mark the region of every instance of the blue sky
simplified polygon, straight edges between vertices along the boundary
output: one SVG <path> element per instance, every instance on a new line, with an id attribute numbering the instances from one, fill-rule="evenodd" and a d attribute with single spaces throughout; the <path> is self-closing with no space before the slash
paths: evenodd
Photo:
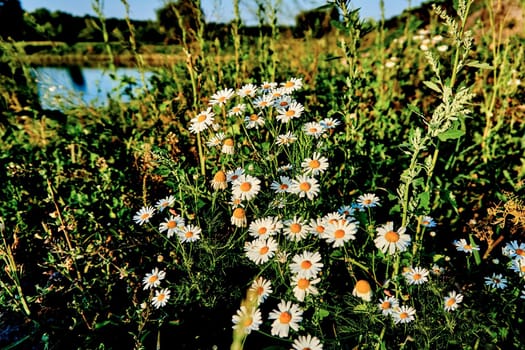
<path id="1" fill-rule="evenodd" d="M 92 9 L 92 0 L 19 0 L 25 11 L 32 11 L 38 8 L 47 8 L 51 11 L 59 10 L 81 16 L 85 14 L 95 15 Z M 295 16 L 302 10 L 311 9 L 326 4 L 326 0 L 261 0 L 267 3 L 281 3 L 279 22 L 283 24 L 295 24 Z M 200 0 L 207 20 L 213 22 L 227 22 L 231 20 L 233 15 L 233 0 Z M 130 7 L 130 18 L 139 20 L 156 19 L 156 10 L 165 4 L 166 0 L 128 0 Z M 350 4 L 356 8 L 361 8 L 361 17 L 367 18 L 371 17 L 376 19 L 380 18 L 379 0 L 352 0 Z M 100 0 L 104 5 L 104 13 L 106 17 L 123 17 L 125 13 L 124 6 L 120 0 Z M 240 0 L 241 15 L 245 24 L 256 23 L 255 11 L 256 7 L 254 0 Z M 387 18 L 400 14 L 408 5 L 409 0 L 384 0 L 385 6 L 385 14 Z M 422 4 L 423 0 L 410 0 L 412 7 Z"/>

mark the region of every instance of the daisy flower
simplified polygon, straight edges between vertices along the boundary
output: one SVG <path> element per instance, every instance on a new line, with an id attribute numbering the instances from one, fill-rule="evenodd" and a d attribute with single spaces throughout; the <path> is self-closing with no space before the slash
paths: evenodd
<path id="1" fill-rule="evenodd" d="M 269 94 L 274 102 L 274 105 L 276 101 L 280 99 L 285 95 L 286 95 L 286 91 L 282 88 L 275 88 L 269 91 Z"/>
<path id="2" fill-rule="evenodd" d="M 290 267 L 291 272 L 299 276 L 300 277 L 304 277 L 310 279 L 314 278 L 321 270 L 324 265 L 321 261 L 322 256 L 317 252 L 304 251 L 303 253 L 294 255 L 291 262 Z"/>
<path id="3" fill-rule="evenodd" d="M 399 300 L 396 298 L 392 296 L 387 296 L 386 298 L 382 299 L 379 300 L 378 308 L 382 313 L 384 316 L 388 316 L 393 314 L 394 310 L 398 308 L 399 306 Z"/>
<path id="4" fill-rule="evenodd" d="M 460 241 L 456 240 L 453 242 L 454 246 L 456 246 L 457 251 L 465 252 L 466 253 L 471 253 L 475 250 L 479 250 L 480 248 L 476 246 L 470 245 L 472 244 L 467 243 L 466 239 L 462 239 L 458 240 Z"/>
<path id="5" fill-rule="evenodd" d="M 288 219 L 283 222 L 283 231 L 286 238 L 292 241 L 298 241 L 304 239 L 308 235 L 307 227 L 306 223 L 304 219 L 296 216 L 294 216 L 293 219 Z"/>
<path id="6" fill-rule="evenodd" d="M 170 290 L 166 288 L 164 289 L 155 291 L 155 295 L 152 299 L 152 305 L 156 308 L 158 309 L 165 306 L 170 298 Z"/>
<path id="7" fill-rule="evenodd" d="M 244 113 L 244 112 L 246 109 L 246 105 L 244 104 L 237 104 L 228 111 L 228 116 L 239 116 Z"/>
<path id="8" fill-rule="evenodd" d="M 248 258 L 256 264 L 259 265 L 265 263 L 271 259 L 275 254 L 278 248 L 278 244 L 276 240 L 271 237 L 263 237 L 249 243 L 245 248 L 245 253 Z"/>
<path id="9" fill-rule="evenodd" d="M 324 118 L 324 119 L 320 121 L 320 125 L 325 129 L 334 129 L 339 125 L 342 123 L 338 120 L 333 118 Z"/>
<path id="10" fill-rule="evenodd" d="M 316 137 L 314 138 L 319 138 L 325 131 L 325 130 L 321 125 L 320 123 L 316 122 L 308 122 L 303 125 L 303 130 L 306 135 Z"/>
<path id="11" fill-rule="evenodd" d="M 320 187 L 316 178 L 310 177 L 306 175 L 299 175 L 296 179 L 292 180 L 292 185 L 290 189 L 291 192 L 297 194 L 301 198 L 306 197 L 310 200 L 313 200 L 319 193 Z"/>
<path id="12" fill-rule="evenodd" d="M 314 176 L 325 172 L 328 167 L 328 159 L 322 156 L 318 152 L 314 152 L 312 157 L 305 159 L 301 164 L 304 174 L 310 174 Z"/>
<path id="13" fill-rule="evenodd" d="M 235 226 L 240 227 L 246 227 L 247 223 L 247 219 L 245 210 L 240 207 L 238 207 L 234 209 L 231 219 L 231 223 Z"/>
<path id="14" fill-rule="evenodd" d="M 180 239 L 181 243 L 190 242 L 194 242 L 200 239 L 200 235 L 202 231 L 200 227 L 193 225 L 185 225 L 181 230 L 177 231 L 179 239 Z"/>
<path id="15" fill-rule="evenodd" d="M 296 339 L 294 341 L 290 350 L 323 350 L 323 346 L 319 339 L 316 337 L 309 334 L 306 336 L 300 336 Z"/>
<path id="16" fill-rule="evenodd" d="M 493 273 L 491 277 L 485 277 L 485 284 L 492 288 L 505 289 L 507 286 L 507 279 L 502 276 L 504 275 L 500 274 Z"/>
<path id="17" fill-rule="evenodd" d="M 302 316 L 303 312 L 298 305 L 288 301 L 288 302 L 282 300 L 278 305 L 278 309 L 271 311 L 268 317 L 269 319 L 273 319 L 271 334 L 275 336 L 276 335 L 282 338 L 288 336 L 290 328 L 296 331 L 298 330 L 298 323 L 302 321 Z"/>
<path id="18" fill-rule="evenodd" d="M 314 235 L 320 238 L 326 238 L 326 230 L 327 222 L 322 218 L 311 218 L 307 226 L 307 230 Z"/>
<path id="19" fill-rule="evenodd" d="M 178 230 L 180 230 L 185 224 L 185 220 L 179 215 L 170 215 L 170 217 L 168 218 L 163 222 L 159 225 L 159 230 L 161 233 L 167 231 L 167 237 L 169 238 L 176 234 Z"/>
<path id="20" fill-rule="evenodd" d="M 341 220 L 344 220 L 345 218 L 341 213 L 337 212 L 332 212 L 323 216 L 323 220 L 328 224 L 334 224 Z"/>
<path id="21" fill-rule="evenodd" d="M 175 198 L 173 195 L 169 195 L 169 196 L 159 200 L 156 202 L 155 207 L 159 212 L 161 212 L 165 209 L 170 207 L 173 206 L 174 202 L 175 202 Z"/>
<path id="22" fill-rule="evenodd" d="M 253 281 L 250 287 L 250 291 L 254 293 L 257 296 L 258 300 L 258 304 L 259 304 L 263 303 L 272 292 L 273 292 L 270 280 L 266 280 L 266 279 L 262 277 L 258 277 L 257 279 Z"/>
<path id="23" fill-rule="evenodd" d="M 444 297 L 444 307 L 445 311 L 454 311 L 459 307 L 459 303 L 461 303 L 463 299 L 463 295 L 454 291 L 450 291 L 447 297 Z"/>
<path id="24" fill-rule="evenodd" d="M 357 204 L 363 208 L 370 208 L 375 207 L 380 205 L 380 203 L 379 199 L 376 195 L 371 193 L 366 193 L 368 194 L 360 195 L 357 200 Z"/>
<path id="25" fill-rule="evenodd" d="M 281 85 L 285 90 L 287 93 L 291 93 L 302 88 L 303 85 L 302 78 L 291 78 L 291 79 L 285 82 L 281 83 Z"/>
<path id="26" fill-rule="evenodd" d="M 198 115 L 190 120 L 191 126 L 190 124 L 189 131 L 195 134 L 199 133 L 205 130 L 211 125 L 213 124 L 215 115 L 212 111 L 211 106 L 204 111 L 201 111 Z"/>
<path id="27" fill-rule="evenodd" d="M 525 258 L 516 258 L 514 259 L 513 259 L 511 264 L 511 268 L 514 272 L 518 273 L 519 277 L 525 277 Z"/>
<path id="28" fill-rule="evenodd" d="M 280 121 L 282 123 L 287 123 L 293 119 L 296 119 L 300 117 L 304 111 L 304 107 L 299 103 L 297 102 L 293 102 L 286 108 L 278 108 L 277 111 L 278 115 L 276 116 L 276 120 Z"/>
<path id="29" fill-rule="evenodd" d="M 415 319 L 416 310 L 412 307 L 407 306 L 403 305 L 403 306 L 397 308 L 393 310 L 392 316 L 393 316 L 395 324 L 402 323 L 409 323 Z"/>
<path id="30" fill-rule="evenodd" d="M 225 138 L 225 134 L 221 132 L 216 134 L 207 141 L 206 144 L 209 147 L 217 147 L 221 146 L 223 141 Z"/>
<path id="31" fill-rule="evenodd" d="M 258 193 L 260 189 L 260 180 L 250 175 L 240 175 L 232 184 L 232 191 L 233 195 L 243 200 L 247 200 L 248 201 L 254 198 Z"/>
<path id="32" fill-rule="evenodd" d="M 142 225 L 145 223 L 149 222 L 150 218 L 151 219 L 155 212 L 155 208 L 150 206 L 144 206 L 137 212 L 133 218 L 133 219 L 137 224 Z"/>
<path id="33" fill-rule="evenodd" d="M 365 301 L 370 302 L 371 300 L 372 294 L 372 290 L 370 285 L 368 281 L 364 280 L 358 280 L 352 292 L 352 295 L 360 298 Z"/>
<path id="34" fill-rule="evenodd" d="M 341 247 L 350 240 L 355 240 L 355 235 L 357 232 L 357 225 L 353 222 L 344 219 L 342 220 L 338 220 L 334 223 L 328 224 L 325 232 L 323 238 L 325 238 L 328 243 L 333 243 L 333 248 Z"/>
<path id="35" fill-rule="evenodd" d="M 342 205 L 344 206 L 339 207 L 337 211 L 340 215 L 342 215 L 345 219 L 350 220 L 348 219 L 352 220 L 354 219 L 353 216 L 355 213 L 355 208 L 351 206 L 347 205 Z"/>
<path id="36" fill-rule="evenodd" d="M 276 142 L 277 145 L 281 146 L 281 145 L 285 146 L 289 146 L 294 143 L 297 139 L 297 137 L 291 132 L 289 131 L 285 134 L 278 135 Z"/>
<path id="37" fill-rule="evenodd" d="M 403 274 L 407 281 L 410 285 L 418 285 L 423 284 L 428 281 L 428 278 L 429 272 L 426 268 L 416 267 L 414 268 L 410 267 L 408 271 Z"/>
<path id="38" fill-rule="evenodd" d="M 307 278 L 301 277 L 294 275 L 292 278 L 291 286 L 293 287 L 294 296 L 298 301 L 303 302 L 306 296 L 311 294 L 312 295 L 318 295 L 318 290 L 314 285 L 320 282 L 320 278 L 313 279 L 311 280 Z"/>
<path id="39" fill-rule="evenodd" d="M 227 178 L 226 173 L 222 170 L 218 170 L 220 171 L 217 171 L 213 178 L 210 182 L 212 187 L 215 191 L 225 190 L 227 187 Z"/>
<path id="40" fill-rule="evenodd" d="M 262 324 L 262 315 L 259 309 L 253 307 L 250 311 L 246 306 L 241 306 L 235 315 L 232 315 L 233 329 L 238 330 L 242 330 L 244 334 L 249 334 L 253 331 L 258 330 L 260 325 Z"/>
<path id="41" fill-rule="evenodd" d="M 286 165 L 279 166 L 277 170 L 278 174 L 279 173 L 287 172 L 293 170 L 293 165 L 289 164 L 284 164 Z"/>
<path id="42" fill-rule="evenodd" d="M 267 95 L 259 96 L 253 102 L 256 107 L 260 109 L 268 108 L 268 107 L 272 106 L 272 99 L 271 95 L 265 94 Z"/>
<path id="43" fill-rule="evenodd" d="M 436 226 L 436 222 L 435 221 L 432 217 L 428 216 L 423 216 L 423 218 L 421 220 L 421 225 L 424 227 L 431 228 Z"/>
<path id="44" fill-rule="evenodd" d="M 292 179 L 287 176 L 280 176 L 278 181 L 273 181 L 269 187 L 277 193 L 282 193 L 289 192 L 292 185 Z"/>
<path id="45" fill-rule="evenodd" d="M 209 104 L 213 106 L 213 105 L 217 105 L 222 106 L 231 98 L 234 96 L 234 90 L 230 88 L 226 88 L 224 89 L 219 91 L 212 95 Z"/>
<path id="46" fill-rule="evenodd" d="M 143 289 L 145 290 L 159 287 L 160 284 L 162 279 L 164 279 L 166 275 L 165 271 L 161 271 L 160 272 L 158 268 L 154 268 L 151 273 L 146 274 L 142 281 L 144 285 Z"/>
<path id="47" fill-rule="evenodd" d="M 263 127 L 265 124 L 265 119 L 262 115 L 254 113 L 250 114 L 250 115 L 245 117 L 244 119 L 246 126 L 247 129 L 251 129 L 253 128 L 258 129 L 259 127 Z"/>
<path id="48" fill-rule="evenodd" d="M 406 250 L 409 245 L 411 241 L 410 235 L 405 233 L 407 227 L 401 227 L 396 231 L 393 230 L 393 222 L 387 222 L 385 225 L 381 226 L 376 229 L 377 235 L 374 240 L 376 247 L 384 253 L 388 252 L 389 255 L 391 255 L 398 251 L 402 252 Z"/>
<path id="49" fill-rule="evenodd" d="M 233 195 L 232 194 L 230 201 L 227 203 L 232 207 L 232 211 L 233 210 L 239 207 L 243 208 L 246 206 L 241 202 L 243 201 L 239 198 Z M 243 213 L 242 213 L 243 215 L 245 214 Z"/>
<path id="50" fill-rule="evenodd" d="M 223 142 L 221 150 L 222 153 L 232 155 L 234 154 L 234 142 L 232 138 L 228 138 L 223 141 Z"/>
<path id="51" fill-rule="evenodd" d="M 277 87 L 277 83 L 275 82 L 270 82 L 264 81 L 260 86 L 263 91 L 263 92 L 267 92 Z"/>
<path id="52" fill-rule="evenodd" d="M 434 264 L 431 268 L 430 272 L 435 275 L 438 276 L 440 276 L 445 270 L 444 268 L 439 266 L 440 265 Z"/>
<path id="53" fill-rule="evenodd" d="M 244 85 L 237 91 L 237 95 L 241 97 L 254 97 L 256 93 L 257 89 L 257 87 L 253 84 L 249 83 Z"/>
<path id="54" fill-rule="evenodd" d="M 525 243 L 519 243 L 515 240 L 513 240 L 505 245 L 502 249 L 502 251 L 504 255 L 509 257 L 510 258 L 525 258 Z"/>
<path id="55" fill-rule="evenodd" d="M 283 96 L 281 96 L 281 97 L 274 100 L 274 107 L 279 108 L 285 108 L 289 106 L 294 101 L 291 96 L 285 95 Z"/>
<path id="56" fill-rule="evenodd" d="M 278 218 L 269 216 L 268 217 L 260 218 L 255 220 L 250 223 L 248 230 L 249 235 L 257 238 L 271 236 L 276 234 L 282 228 L 282 224 Z"/>
<path id="57" fill-rule="evenodd" d="M 226 172 L 227 180 L 227 182 L 233 182 L 240 176 L 244 174 L 244 169 L 240 167 L 238 167 L 234 170 L 230 170 Z"/>

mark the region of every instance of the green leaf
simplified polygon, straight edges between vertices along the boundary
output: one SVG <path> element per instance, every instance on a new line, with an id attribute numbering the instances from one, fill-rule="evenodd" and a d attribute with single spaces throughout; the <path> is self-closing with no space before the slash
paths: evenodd
<path id="1" fill-rule="evenodd" d="M 494 67 L 484 62 L 481 62 L 477 60 L 470 60 L 465 63 L 466 66 L 472 67 L 480 69 L 490 69 L 488 70 L 494 69 Z"/>
<path id="2" fill-rule="evenodd" d="M 441 94 L 442 92 L 442 90 L 440 86 L 439 86 L 435 83 L 431 81 L 424 81 L 423 83 L 428 87 L 433 90 Z"/>
<path id="3" fill-rule="evenodd" d="M 427 192 L 423 192 L 419 194 L 418 199 L 419 197 L 419 208 L 429 209 L 430 198 L 430 194 L 427 190 Z"/>
<path id="4" fill-rule="evenodd" d="M 465 134 L 465 131 L 456 129 L 450 129 L 438 135 L 438 137 L 440 140 L 441 141 L 454 140 L 459 138 Z"/>
<path id="5" fill-rule="evenodd" d="M 325 309 L 320 308 L 316 310 L 315 315 L 319 320 L 321 320 L 325 318 L 330 315 L 330 313 L 329 311 Z"/>

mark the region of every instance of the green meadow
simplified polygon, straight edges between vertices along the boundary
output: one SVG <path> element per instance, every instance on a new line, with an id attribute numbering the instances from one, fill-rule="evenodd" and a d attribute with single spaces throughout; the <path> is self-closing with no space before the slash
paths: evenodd
<path id="1" fill-rule="evenodd" d="M 66 44 L 0 41 L 0 261 L 0 349 L 259 349 L 263 350 L 394 349 L 521 349 L 525 340 L 525 151 L 524 24 L 508 18 L 516 11 L 525 12 L 524 1 L 515 1 L 512 8 L 497 0 L 458 0 L 452 5 L 430 4 L 418 13 L 406 12 L 393 22 L 365 20 L 346 0 L 333 0 L 320 11 L 336 10 L 340 19 L 332 19 L 321 34 L 310 26 L 300 37 L 280 30 L 276 19 L 279 5 L 259 7 L 260 29 L 247 36 L 235 0 L 236 18 L 216 39 L 207 38 L 202 11 L 191 25 L 179 20 L 181 40 L 165 47 L 137 42 L 133 23 L 126 18 L 128 29 L 119 41 L 110 41 L 102 11 L 96 27 L 105 41 L 67 49 Z M 42 108 L 32 70 L 35 65 L 79 63 L 83 60 L 114 73 L 120 64 L 137 69 L 138 78 L 118 80 L 106 104 L 67 103 L 68 96 L 55 101 L 55 109 Z M 54 48 L 27 55 L 26 45 Z"/>

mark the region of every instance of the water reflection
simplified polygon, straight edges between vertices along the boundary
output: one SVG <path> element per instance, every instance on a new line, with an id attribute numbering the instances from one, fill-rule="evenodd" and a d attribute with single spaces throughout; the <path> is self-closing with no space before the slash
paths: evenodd
<path id="1" fill-rule="evenodd" d="M 47 109 L 64 110 L 81 106 L 89 105 L 96 106 L 103 106 L 109 101 L 110 97 L 114 98 L 116 97 L 123 102 L 128 102 L 133 94 L 139 92 L 143 85 L 140 72 L 134 68 L 119 68 L 114 72 L 104 68 L 56 67 L 38 67 L 34 69 L 34 74 L 37 84 L 40 101 L 43 108 Z M 145 72 L 144 77 L 146 84 L 153 72 Z"/>

